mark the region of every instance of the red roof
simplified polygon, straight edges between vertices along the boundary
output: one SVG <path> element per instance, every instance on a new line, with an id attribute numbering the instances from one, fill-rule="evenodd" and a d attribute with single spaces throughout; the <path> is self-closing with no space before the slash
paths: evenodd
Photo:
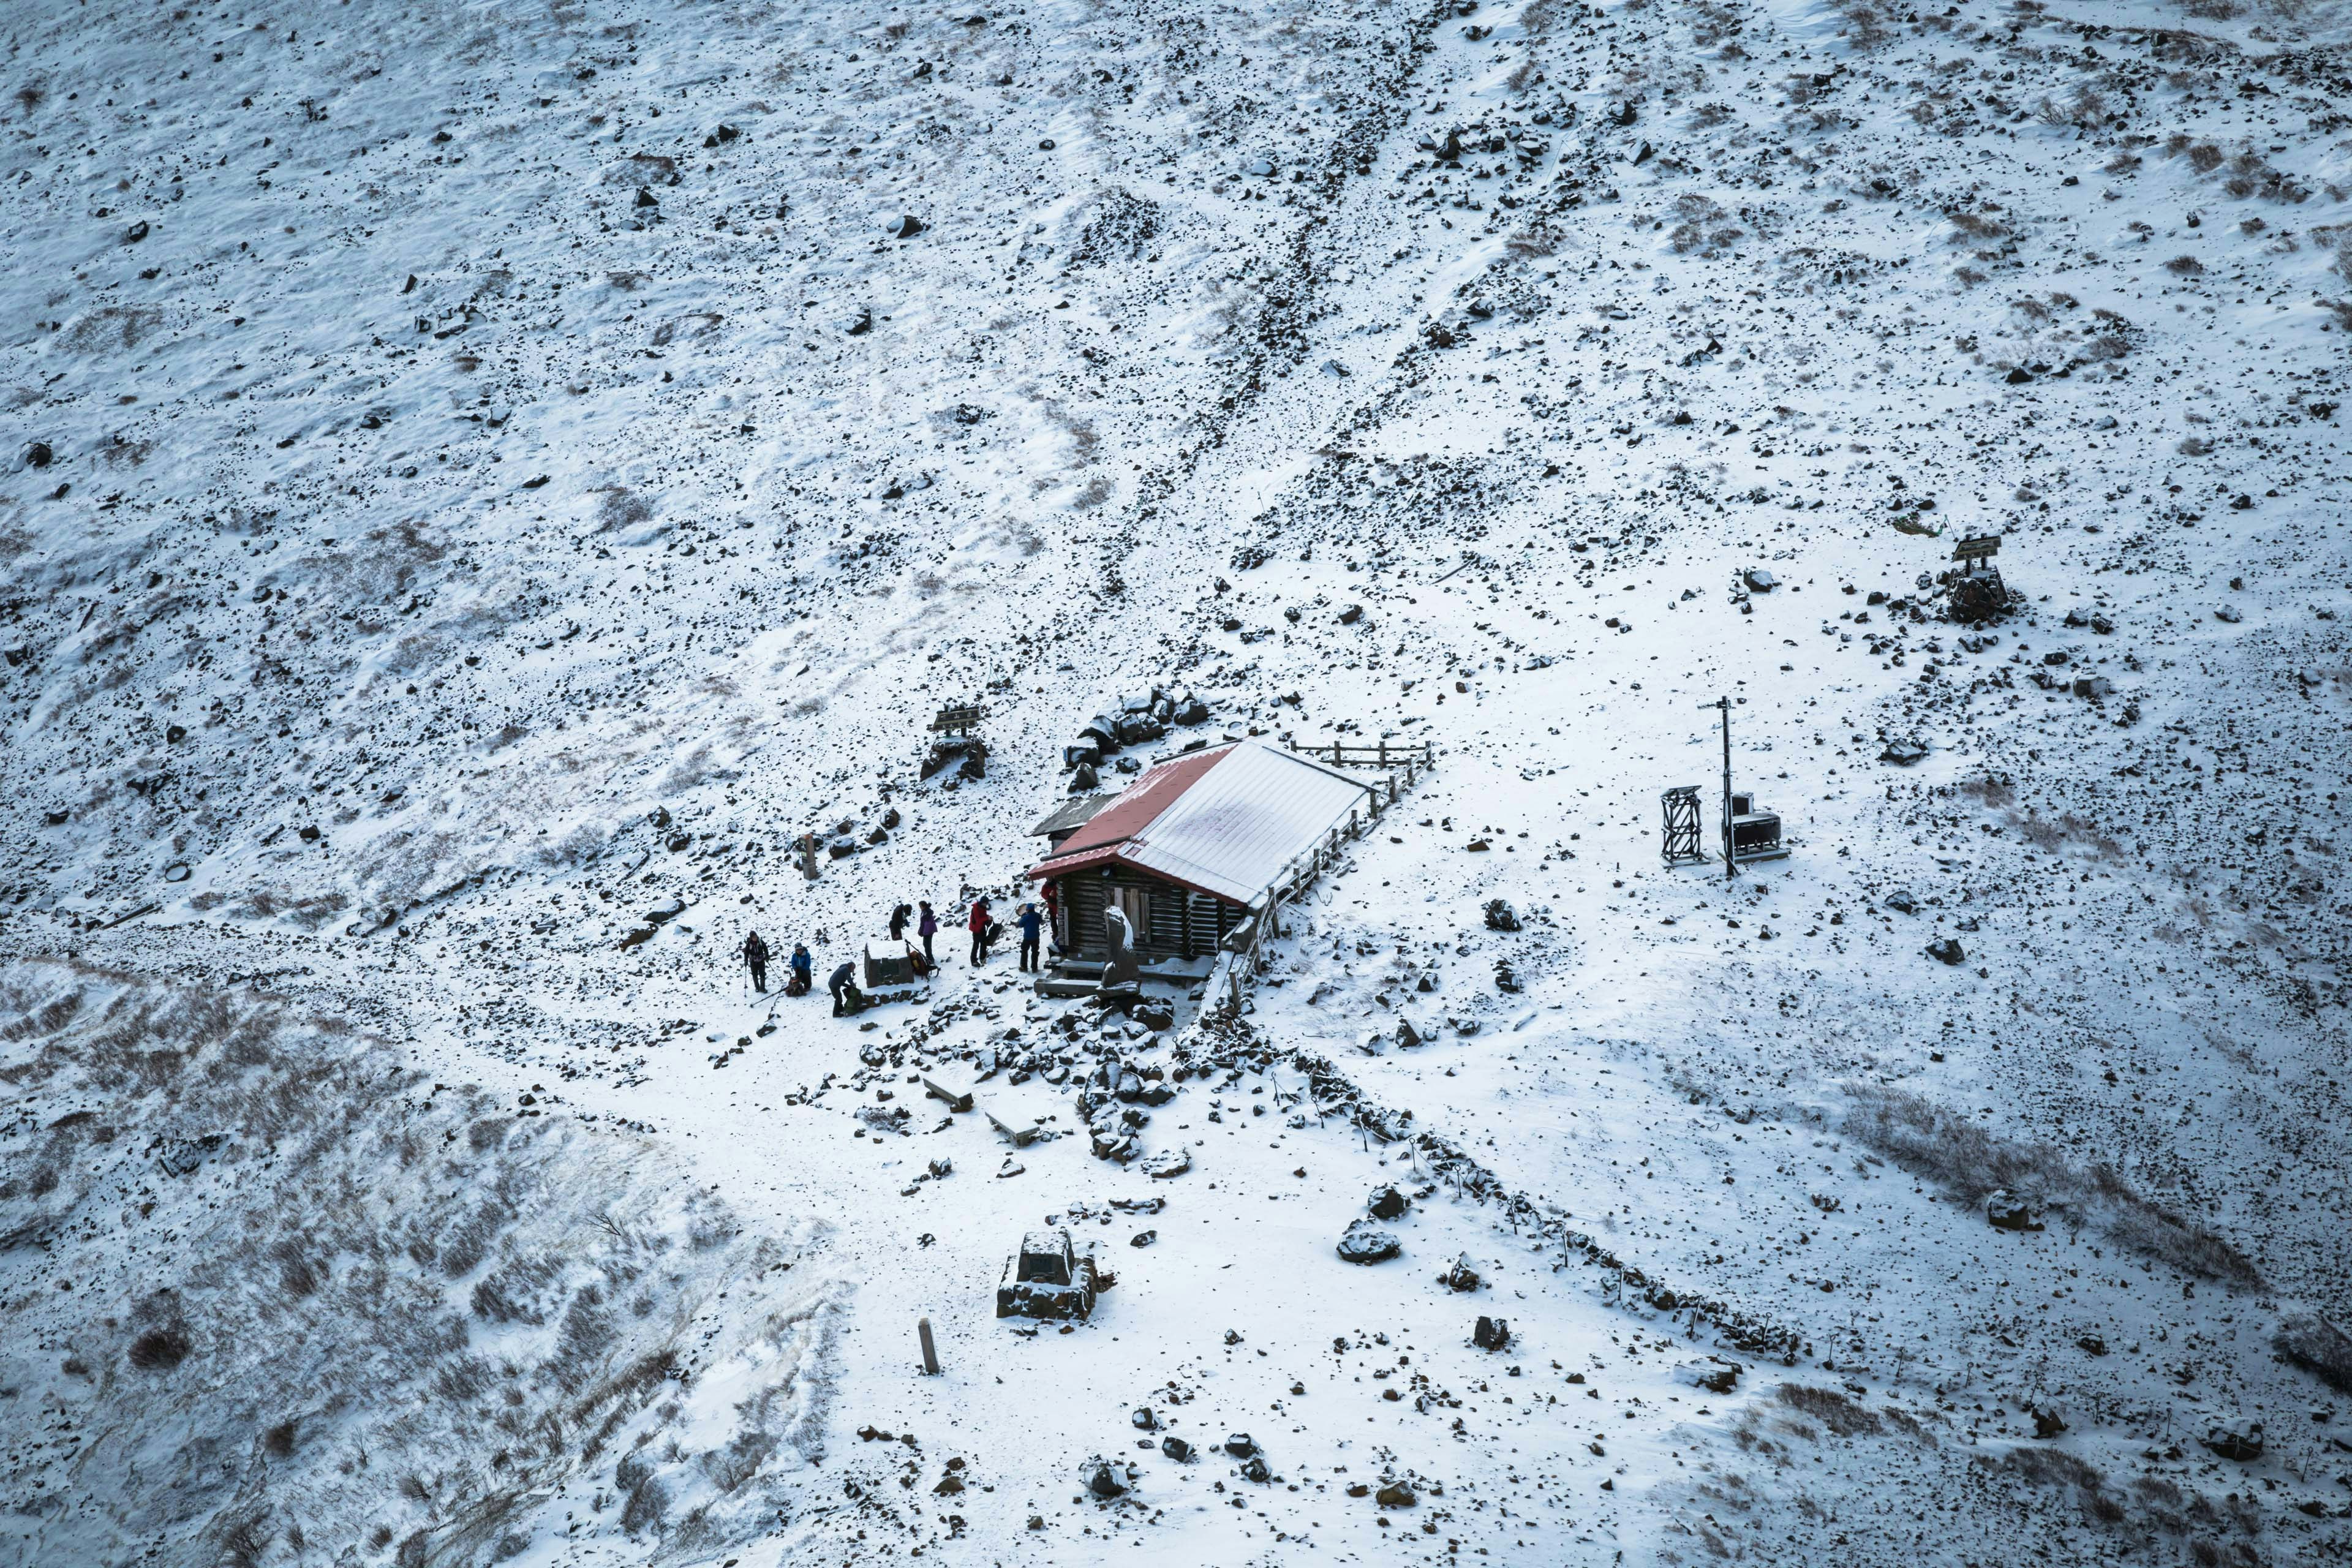
<path id="1" fill-rule="evenodd" d="M 1108 806 L 1102 810 L 1057 847 L 1053 861 L 1128 840 L 1154 820 L 1189 787 L 1226 755 L 1229 746 L 1181 756 L 1151 768 Z"/>

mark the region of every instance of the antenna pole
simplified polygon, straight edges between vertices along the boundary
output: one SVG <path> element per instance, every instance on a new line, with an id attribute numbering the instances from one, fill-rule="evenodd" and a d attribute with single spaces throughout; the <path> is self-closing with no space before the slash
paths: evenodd
<path id="1" fill-rule="evenodd" d="M 1699 707 L 1718 709 L 1721 716 L 1723 746 L 1722 843 L 1727 869 L 1727 880 L 1736 879 L 1738 873 L 1734 847 L 1730 736 L 1728 723 L 1730 700 L 1727 695 Z"/>

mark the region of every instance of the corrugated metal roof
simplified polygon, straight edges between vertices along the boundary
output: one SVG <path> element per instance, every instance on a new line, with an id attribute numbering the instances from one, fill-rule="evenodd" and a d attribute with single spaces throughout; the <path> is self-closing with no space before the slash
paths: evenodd
<path id="1" fill-rule="evenodd" d="M 1030 874 L 1050 876 L 1116 859 L 1244 905 L 1256 907 L 1284 868 L 1370 804 L 1368 786 L 1338 770 L 1263 743 L 1248 742 L 1160 764 Z"/>
<path id="2" fill-rule="evenodd" d="M 1088 848 L 1121 842 L 1135 835 L 1188 787 L 1226 756 L 1229 748 L 1181 756 L 1150 768 L 1103 811 L 1099 812 L 1060 847 L 1060 854 L 1074 854 Z"/>
<path id="3" fill-rule="evenodd" d="M 1083 826 L 1118 796 L 1111 792 L 1076 796 L 1067 801 L 1032 828 L 1029 837 L 1040 837 L 1072 831 Z"/>

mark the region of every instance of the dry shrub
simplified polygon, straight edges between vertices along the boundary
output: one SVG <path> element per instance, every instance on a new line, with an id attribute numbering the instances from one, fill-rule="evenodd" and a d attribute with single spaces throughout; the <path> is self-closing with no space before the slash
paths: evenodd
<path id="1" fill-rule="evenodd" d="M 2021 1447 L 2012 1451 L 2005 1461 L 2007 1468 L 2032 1484 L 2042 1486 L 2072 1485 L 2094 1492 L 2104 1485 L 2104 1476 L 2099 1470 L 2072 1454 L 2058 1449 L 2042 1447 Z"/>
<path id="2" fill-rule="evenodd" d="M 2260 1276 L 2252 1262 L 2231 1244 L 2137 1194 L 2107 1166 L 2076 1169 L 2054 1145 L 2005 1140 L 1916 1094 L 1880 1084 L 1848 1085 L 1850 1106 L 1843 1125 L 1846 1133 L 1916 1174 L 1936 1182 L 1972 1205 L 2000 1188 L 2095 1227 L 2127 1249 L 2191 1274 L 2242 1289 L 2259 1287 Z"/>
<path id="3" fill-rule="evenodd" d="M 2205 269 L 2201 262 L 2195 258 L 2184 255 L 2170 259 L 2164 263 L 2165 269 L 2179 276 L 2187 277 L 2201 276 Z"/>
<path id="4" fill-rule="evenodd" d="M 12 1144 L 0 1231 L 39 1242 L 77 1281 L 72 1296 L 11 1303 L 25 1335 L 68 1347 L 39 1376 L 91 1381 L 77 1407 L 79 1453 L 19 1456 L 18 1484 L 57 1487 L 65 1463 L 78 1466 L 74 1513 L 47 1521 L 46 1553 L 60 1562 L 122 1561 L 159 1537 L 189 1544 L 173 1562 L 354 1560 L 362 1539 L 379 1563 L 396 1535 L 378 1524 L 402 1476 L 409 1500 L 448 1522 L 409 1537 L 407 1561 L 485 1562 L 497 1535 L 596 1460 L 583 1436 L 668 1424 L 660 1404 L 688 1331 L 746 1335 L 782 1375 L 766 1381 L 761 1414 L 664 1450 L 674 1468 L 635 1502 L 637 1525 L 668 1549 L 691 1518 L 706 1548 L 741 1542 L 773 1520 L 788 1472 L 763 1462 L 784 1447 L 813 1453 L 821 1443 L 837 1296 L 824 1285 L 785 1316 L 760 1300 L 775 1256 L 702 1193 L 684 1210 L 650 1150 L 557 1119 L 513 1119 L 480 1090 L 433 1091 L 395 1048 L 329 1021 L 303 1022 L 242 992 L 182 993 L 57 963 L 0 968 L 0 1122 L 31 1104 L 105 1106 Z M 115 1218 L 124 1149 L 175 1161 L 151 1178 L 152 1246 L 127 1247 L 91 1216 Z M 144 1484 L 158 1433 L 171 1434 L 161 1458 L 229 1479 L 203 1491 Z M 376 1480 L 355 1489 L 349 1478 L 373 1458 Z M 495 1353 L 475 1354 L 467 1340 L 495 1335 Z M 257 1534 L 261 1495 L 275 1535 Z"/>
<path id="5" fill-rule="evenodd" d="M 163 324 L 163 311 L 152 307 L 107 306 L 88 313 L 68 327 L 58 340 L 60 346 L 74 353 L 88 353 L 134 349 L 154 334 Z"/>
<path id="6" fill-rule="evenodd" d="M 2291 1363 L 2310 1372 L 2339 1393 L 2352 1394 L 2352 1338 L 2326 1320 L 2315 1315 L 2305 1315 L 2290 1319 L 2283 1324 L 2273 1341 L 2273 1347 Z"/>
<path id="7" fill-rule="evenodd" d="M 1780 1401 L 1822 1423 L 1832 1434 L 1843 1437 L 1882 1433 L 1884 1426 L 1878 1416 L 1837 1391 L 1785 1383 L 1778 1389 Z"/>

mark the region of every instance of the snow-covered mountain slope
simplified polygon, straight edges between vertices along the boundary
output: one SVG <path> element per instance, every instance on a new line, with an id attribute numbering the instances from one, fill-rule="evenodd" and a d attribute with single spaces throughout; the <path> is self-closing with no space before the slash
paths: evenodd
<path id="1" fill-rule="evenodd" d="M 183 1468 L 240 1455 L 240 1478 L 170 1502 L 113 1442 L 9 1455 L 10 1542 L 26 1561 L 812 1562 L 936 1550 L 998 1562 L 1401 1560 L 2318 1561 L 2345 1552 L 2347 892 L 2352 198 L 2352 51 L 2341 6 L 1841 4 L 1243 8 L 297 4 L 271 11 L 21 4 L 3 23 L 0 488 L 1 942 L 13 971 L 0 1283 L 17 1430 L 124 1433 L 170 1409 Z M 1439 763 L 1300 905 L 1240 1024 L 1185 1042 L 1077 1021 L 955 953 L 928 1005 L 851 1021 L 745 994 L 730 957 L 750 928 L 831 968 L 901 900 L 1013 895 L 1079 724 L 1155 684 L 1202 694 L 1220 732 L 1434 744 Z M 403 1070 L 572 1123 L 375 1190 L 299 1256 L 320 1288 L 278 1300 L 319 1358 L 255 1365 L 229 1261 L 286 1229 L 284 1180 L 137 1173 L 67 1116 L 264 1147 L 223 1090 L 66 1071 L 93 1018 L 184 1033 L 195 997 L 402 1057 Z M 510 1243 L 533 1258 L 605 1208 L 652 1235 L 709 1201 L 811 1264 L 742 1289 L 728 1250 L 649 1292 L 643 1354 L 687 1321 L 713 1349 L 593 1444 L 555 1384 L 514 1384 L 559 1426 L 527 1462 L 461 1406 L 363 1373 L 367 1270 L 400 1270 L 398 1309 L 506 1354 L 490 1275 L 404 1253 L 405 1214 L 560 1170 L 584 1187 Z M 1738 879 L 1658 864 L 1659 791 L 1717 783 L 1717 697 L 1732 698 L 1735 783 L 1782 814 L 1794 853 Z M 1049 1216 L 1101 1239 L 1118 1282 L 1085 1328 L 1025 1339 L 990 1315 L 1005 1255 Z M 1104 1059 L 1188 1072 L 1139 1137 L 1192 1164 L 1166 1181 L 1092 1157 L 1074 1092 Z M 418 1484 L 362 1467 L 380 1411 L 288 1458 L 267 1436 L 296 1366 L 337 1406 L 415 1400 L 397 1443 L 448 1451 Z M 1991 533 L 2015 603 L 1997 625 L 1948 620 L 1953 543 Z M 991 1110 L 1069 1135 L 1013 1150 L 909 1079 L 935 1062 L 982 1072 Z M 987 777 L 919 776 L 935 708 L 983 704 Z M 1408 1194 L 1397 1260 L 1357 1268 L 1332 1244 L 1385 1183 Z M 341 1162 L 392 1134 L 356 1068 Z M 807 831 L 861 844 L 803 881 L 788 846 Z M 186 1352 L 132 1357 L 167 1291 Z M 111 1195 L 127 1180 L 171 1192 L 169 1226 Z M 548 1289 L 628 1265 L 609 1237 Z M 935 1324 L 946 1372 L 919 1374 L 915 1317 Z M 1995 1193 L 2041 1231 L 1989 1225 Z"/>

